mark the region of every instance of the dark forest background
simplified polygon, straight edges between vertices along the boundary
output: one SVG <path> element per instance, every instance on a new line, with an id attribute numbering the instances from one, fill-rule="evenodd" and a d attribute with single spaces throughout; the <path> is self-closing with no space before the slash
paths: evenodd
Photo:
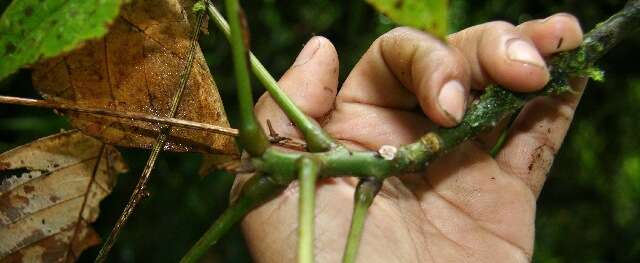
<path id="1" fill-rule="evenodd" d="M 568 136 L 559 154 L 539 201 L 537 220 L 537 235 L 534 262 L 640 262 L 640 173 L 640 85 L 640 51 L 640 35 L 626 41 L 603 59 L 600 65 L 606 72 L 606 83 L 590 83 Z M 233 179 L 229 174 L 215 173 L 203 178 L 197 175 L 202 156 L 196 154 L 162 153 L 149 188 L 151 196 L 140 205 L 123 231 L 109 258 L 109 262 L 177 262 L 182 255 L 198 238 L 227 205 L 227 196 Z M 373 40 L 393 27 L 389 20 L 379 15 L 363 1 L 320 0 L 306 1 L 263 1 L 243 1 L 252 32 L 252 49 L 275 76 L 280 76 L 289 66 L 305 42 L 314 35 L 322 35 L 332 40 L 340 55 L 341 81 Z M 451 23 L 454 30 L 493 20 L 503 20 L 515 23 L 535 18 L 543 18 L 555 12 L 570 12 L 579 18 L 585 31 L 623 6 L 624 0 L 581 1 L 577 0 L 552 1 L 500 0 L 476 1 L 453 0 Z M 48 110 L 0 105 L 0 152 L 69 127 L 65 119 Z M 148 150 L 121 149 L 131 169 L 127 174 L 121 175 L 114 192 L 101 203 L 101 214 L 94 227 L 105 237 L 117 219 L 132 190 L 148 156 Z M 224 37 L 211 25 L 209 34 L 202 37 L 201 44 L 225 101 L 235 102 L 229 51 Z M 239 228 L 235 227 L 207 256 L 206 262 L 251 262 Z M 0 83 L 1 94 L 25 97 L 39 97 L 32 89 L 29 70 L 23 70 Z M 98 247 L 84 252 L 80 261 L 91 262 L 96 255 Z M 233 124 L 235 114 L 234 103 L 225 103 Z M 4 10 L 9 1 L 1 0 L 0 10 Z M 256 82 L 257 95 L 263 91 Z"/>

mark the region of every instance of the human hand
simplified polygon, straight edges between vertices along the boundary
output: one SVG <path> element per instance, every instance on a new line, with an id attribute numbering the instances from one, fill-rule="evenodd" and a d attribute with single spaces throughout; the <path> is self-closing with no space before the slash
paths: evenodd
<path id="1" fill-rule="evenodd" d="M 492 22 L 472 27 L 448 36 L 449 46 L 425 33 L 406 28 L 396 28 L 377 39 L 354 68 L 338 93 L 338 58 L 333 46 L 326 38 L 314 37 L 308 42 L 292 66 L 279 81 L 280 85 L 305 113 L 316 120 L 337 140 L 354 150 L 376 150 L 383 145 L 400 145 L 410 143 L 436 126 L 454 127 L 461 119 L 468 103 L 470 90 L 481 90 L 492 82 L 517 92 L 530 92 L 542 88 L 550 78 L 544 59 L 557 52 L 576 48 L 582 41 L 582 32 L 576 18 L 566 14 L 558 14 L 543 20 L 529 21 L 517 26 L 502 22 Z M 359 262 L 530 262 L 533 250 L 536 201 L 554 157 L 565 135 L 580 97 L 579 93 L 554 97 L 541 97 L 530 102 L 515 119 L 504 147 L 494 159 L 488 153 L 501 129 L 497 129 L 463 144 L 431 164 L 425 173 L 401 175 L 387 179 L 369 211 L 358 256 Z M 242 225 L 249 246 L 256 262 L 293 262 L 296 256 L 298 196 L 295 183 L 276 198 L 257 208 L 246 216 Z M 316 198 L 315 257 L 318 262 L 338 262 L 342 256 L 350 223 L 356 178 L 332 178 L 319 181 Z M 302 137 L 270 97 L 263 94 L 256 106 L 256 113 L 263 126 L 269 120 L 279 135 L 296 138 Z M 575 90 L 582 91 L 586 82 L 582 79 L 573 82 Z"/>

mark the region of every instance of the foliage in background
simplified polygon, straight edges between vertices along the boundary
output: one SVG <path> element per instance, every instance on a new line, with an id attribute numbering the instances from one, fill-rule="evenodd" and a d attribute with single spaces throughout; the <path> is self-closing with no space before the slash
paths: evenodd
<path id="1" fill-rule="evenodd" d="M 50 1 L 23 0 L 12 2 L 0 18 L 0 32 L 4 32 L 0 41 L 0 80 L 27 64 L 33 63 L 43 58 L 48 58 L 73 49 L 77 47 L 85 40 L 99 37 L 107 33 L 107 26 L 118 14 L 122 0 L 104 1 L 94 1 L 74 0 L 68 1 L 58 0 Z"/>
<path id="2" fill-rule="evenodd" d="M 392 0 L 366 0 L 371 4 L 382 14 L 393 20 L 396 24 L 400 25 L 413 27 L 432 34 L 443 39 L 446 36 L 448 23 L 447 21 L 448 5 L 449 0 L 434 0 L 414 1 Z"/>
<path id="3" fill-rule="evenodd" d="M 637 135 L 640 125 L 640 79 L 636 74 L 640 53 L 635 51 L 640 44 L 640 36 L 626 41 L 603 59 L 601 65 L 607 73 L 605 84 L 591 83 L 577 112 L 576 120 L 558 157 L 539 201 L 535 262 L 636 262 L 640 257 L 640 209 L 637 204 L 640 199 L 640 140 Z M 162 154 L 150 187 L 151 197 L 144 201 L 125 229 L 110 258 L 114 262 L 137 262 L 143 259 L 155 262 L 176 262 L 227 205 L 227 194 L 233 179 L 228 175 L 217 174 L 202 178 L 197 175 L 200 156 L 193 154 Z M 328 37 L 337 48 L 340 56 L 342 80 L 370 44 L 376 37 L 392 28 L 388 19 L 379 15 L 362 1 L 316 0 L 312 1 L 263 0 L 243 2 L 252 32 L 252 50 L 277 77 L 282 74 L 290 65 L 304 43 L 314 34 Z M 579 17 L 585 30 L 590 28 L 624 5 L 624 0 L 590 1 L 567 0 L 559 1 L 492 0 L 476 1 L 454 0 L 449 22 L 451 31 L 491 20 L 505 20 L 514 23 L 535 18 L 542 18 L 552 13 L 562 11 L 572 13 Z M 47 110 L 0 105 L 0 152 L 54 132 L 66 125 L 63 120 Z M 106 236 L 118 217 L 144 165 L 148 152 L 140 150 L 124 150 L 123 154 L 130 167 L 130 172 L 119 177 L 120 181 L 113 193 L 101 203 L 102 213 L 95 227 L 102 236 Z M 225 101 L 235 101 L 229 52 L 224 36 L 214 29 L 209 36 L 203 36 L 201 44 Z M 250 262 L 248 252 L 237 229 L 211 251 L 207 262 Z M 22 71 L 0 84 L 2 94 L 36 98 L 28 71 Z M 92 261 L 98 251 L 95 247 L 81 257 L 87 262 Z M 227 104 L 227 111 L 233 124 L 235 111 L 232 104 Z"/>

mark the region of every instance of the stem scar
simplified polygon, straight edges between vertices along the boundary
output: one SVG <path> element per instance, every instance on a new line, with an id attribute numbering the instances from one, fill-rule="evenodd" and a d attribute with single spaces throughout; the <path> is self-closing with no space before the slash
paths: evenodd
<path id="1" fill-rule="evenodd" d="M 436 133 L 432 132 L 429 132 L 420 138 L 421 143 L 427 147 L 431 152 L 437 152 L 440 150 L 441 146 L 441 142 L 439 137 Z"/>

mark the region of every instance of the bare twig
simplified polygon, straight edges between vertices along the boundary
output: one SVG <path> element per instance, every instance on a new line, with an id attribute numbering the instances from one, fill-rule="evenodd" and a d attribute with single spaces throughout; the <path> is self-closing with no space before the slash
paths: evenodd
<path id="1" fill-rule="evenodd" d="M 0 104 L 9 104 L 27 106 L 65 110 L 106 116 L 147 122 L 152 123 L 164 124 L 182 128 L 201 130 L 213 133 L 237 137 L 238 130 L 233 128 L 225 127 L 209 124 L 174 118 L 162 117 L 139 113 L 122 112 L 101 108 L 82 107 L 82 106 L 66 104 L 53 101 L 5 96 L 0 96 Z"/>
<path id="2" fill-rule="evenodd" d="M 307 149 L 307 144 L 301 141 L 298 141 L 288 137 L 282 136 L 276 132 L 272 125 L 270 120 L 268 118 L 267 120 L 267 124 L 269 132 L 269 141 L 270 143 L 285 147 L 293 150 L 304 151 Z"/>
<path id="3" fill-rule="evenodd" d="M 226 135 L 235 137 L 238 136 L 238 130 L 234 128 L 220 126 L 204 123 L 169 117 L 162 117 L 139 113 L 113 111 L 108 109 L 85 107 L 52 101 L 17 97 L 7 96 L 0 96 L 0 104 L 6 104 L 46 108 L 71 111 L 112 117 L 126 119 L 148 122 L 148 123 L 165 124 L 170 126 L 196 130 L 200 130 L 212 133 Z M 306 149 L 306 143 L 282 136 L 276 133 L 277 139 L 271 138 L 270 141 L 279 146 L 302 151 Z"/>
<path id="4" fill-rule="evenodd" d="M 67 250 L 65 256 L 64 263 L 71 262 L 75 261 L 75 255 L 73 251 L 73 245 L 76 239 L 79 232 L 81 221 L 82 223 L 82 215 L 86 206 L 90 191 L 95 181 L 96 176 L 98 172 L 101 161 L 105 153 L 106 149 L 106 144 L 102 143 L 99 153 L 97 156 L 96 162 L 93 168 L 91 177 L 84 194 L 83 199 L 80 210 L 79 209 L 78 215 L 74 229 L 74 231 Z M 74 257 L 72 261 L 70 256 Z M 111 172 L 108 169 L 107 172 Z"/>

